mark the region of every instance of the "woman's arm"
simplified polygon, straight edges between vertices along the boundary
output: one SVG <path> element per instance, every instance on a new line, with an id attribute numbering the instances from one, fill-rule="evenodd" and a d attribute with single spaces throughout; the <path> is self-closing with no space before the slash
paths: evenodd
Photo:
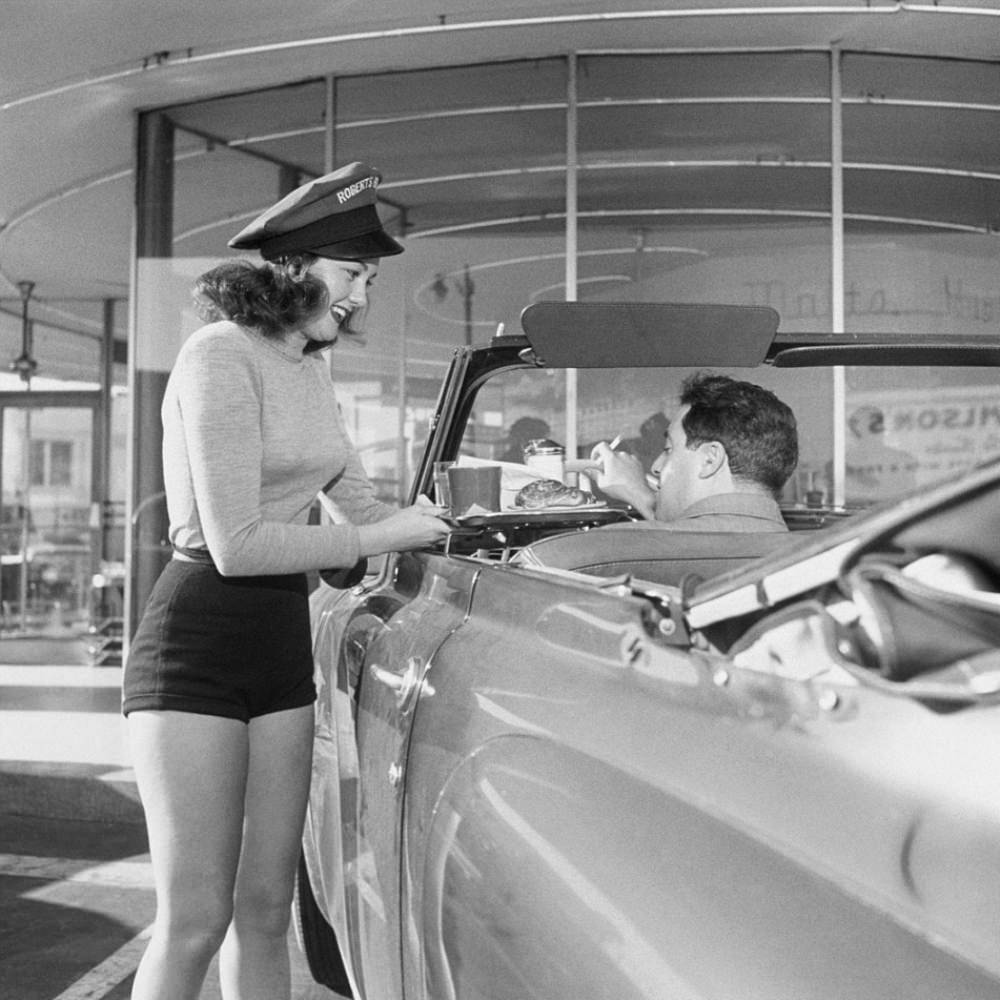
<path id="1" fill-rule="evenodd" d="M 264 460 L 263 418 L 263 378 L 250 345 L 237 335 L 201 337 L 178 361 L 164 407 L 164 456 L 172 518 L 195 519 L 220 572 L 232 576 L 288 573 L 353 565 L 364 555 L 425 545 L 446 533 L 448 527 L 430 514 L 410 515 L 379 530 L 366 530 L 363 543 L 356 523 L 310 525 L 263 518 L 261 508 L 261 471 Z M 333 492 L 352 521 L 390 521 L 395 509 L 378 501 L 354 451 L 345 438 L 347 460 L 342 474 L 336 478 Z M 306 510 L 317 490 L 300 484 L 301 500 L 291 502 L 295 515 Z"/>

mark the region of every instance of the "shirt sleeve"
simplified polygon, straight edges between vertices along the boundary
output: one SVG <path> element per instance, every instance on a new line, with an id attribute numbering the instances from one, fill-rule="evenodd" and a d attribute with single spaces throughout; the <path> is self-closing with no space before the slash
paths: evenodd
<path id="1" fill-rule="evenodd" d="M 354 524 L 365 524 L 380 521 L 396 512 L 398 508 L 378 500 L 375 490 L 362 464 L 356 449 L 348 435 L 338 406 L 337 419 L 338 430 L 346 446 L 346 458 L 343 471 L 323 490 Z"/>
<path id="2" fill-rule="evenodd" d="M 177 379 L 176 402 L 190 487 L 206 544 L 221 574 L 229 576 L 280 574 L 354 565 L 359 559 L 359 537 L 354 524 L 316 525 L 264 521 L 261 515 L 261 489 L 260 474 L 263 446 L 261 427 L 261 380 L 251 353 L 229 338 L 207 338 L 180 358 L 174 374 Z M 184 470 L 173 468 L 165 460 L 165 475 L 184 477 Z"/>

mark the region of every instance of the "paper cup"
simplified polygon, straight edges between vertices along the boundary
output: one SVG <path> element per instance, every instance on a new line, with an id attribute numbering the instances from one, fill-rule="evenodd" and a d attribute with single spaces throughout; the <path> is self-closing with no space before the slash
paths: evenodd
<path id="1" fill-rule="evenodd" d="M 466 515 L 500 510 L 501 470 L 500 465 L 482 465 L 478 466 L 454 466 L 448 469 L 447 473 L 451 495 L 451 515 L 457 517 Z"/>
<path id="2" fill-rule="evenodd" d="M 439 505 L 451 509 L 451 492 L 447 472 L 455 465 L 455 461 L 435 461 L 433 466 L 434 502 Z"/>

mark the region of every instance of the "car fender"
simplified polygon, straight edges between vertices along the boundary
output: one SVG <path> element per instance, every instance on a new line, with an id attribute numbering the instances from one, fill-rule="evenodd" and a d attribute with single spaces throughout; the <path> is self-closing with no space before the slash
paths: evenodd
<path id="1" fill-rule="evenodd" d="M 445 786 L 432 819 L 424 873 L 423 926 L 426 996 L 438 998 L 482 994 L 498 1000 L 533 997 L 555 1000 L 577 1000 L 581 982 L 588 982 L 589 995 L 621 998 L 660 997 L 696 998 L 702 994 L 665 960 L 657 942 L 664 920 L 663 890 L 650 878 L 648 832 L 633 831 L 624 821 L 649 795 L 643 783 L 539 736 L 504 736 L 491 741 L 462 763 Z M 602 801 L 615 808 L 594 812 L 593 794 Z"/>

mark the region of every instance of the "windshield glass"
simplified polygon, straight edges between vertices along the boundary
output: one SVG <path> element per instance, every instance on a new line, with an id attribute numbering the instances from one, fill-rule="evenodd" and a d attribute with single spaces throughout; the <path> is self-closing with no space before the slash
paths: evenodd
<path id="1" fill-rule="evenodd" d="M 906 495 L 918 487 L 950 476 L 1000 452 L 1000 400 L 997 395 L 995 368 L 910 367 L 763 368 L 710 369 L 769 388 L 794 411 L 798 424 L 800 459 L 780 499 L 784 506 L 845 506 L 859 508 Z M 637 455 L 648 470 L 662 450 L 668 419 L 677 410 L 683 379 L 701 369 L 668 368 L 610 369 L 529 369 L 501 372 L 480 389 L 459 453 L 480 460 L 524 463 L 524 448 L 531 439 L 548 438 L 566 447 L 566 459 L 589 457 L 594 442 L 620 437 L 619 448 Z"/>

